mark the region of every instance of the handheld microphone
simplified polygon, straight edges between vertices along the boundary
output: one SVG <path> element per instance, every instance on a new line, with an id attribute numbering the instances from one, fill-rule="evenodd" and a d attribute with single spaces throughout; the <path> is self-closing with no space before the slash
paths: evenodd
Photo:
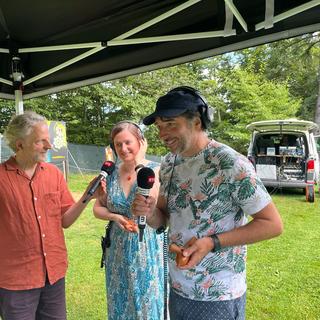
<path id="1" fill-rule="evenodd" d="M 110 161 L 105 161 L 102 166 L 101 169 L 99 176 L 98 176 L 93 184 L 87 192 L 85 199 L 81 202 L 86 203 L 91 196 L 92 196 L 99 186 L 100 182 L 105 178 L 112 173 L 115 168 L 115 166 L 114 162 Z"/>
<path id="2" fill-rule="evenodd" d="M 152 188 L 155 181 L 155 175 L 154 171 L 150 168 L 146 167 L 143 167 L 138 171 L 137 176 L 137 186 L 138 184 L 137 193 L 138 193 L 146 197 L 146 199 L 149 195 L 150 189 Z M 142 242 L 143 238 L 144 231 L 146 223 L 146 216 L 139 216 L 138 218 L 139 238 L 139 242 Z"/>

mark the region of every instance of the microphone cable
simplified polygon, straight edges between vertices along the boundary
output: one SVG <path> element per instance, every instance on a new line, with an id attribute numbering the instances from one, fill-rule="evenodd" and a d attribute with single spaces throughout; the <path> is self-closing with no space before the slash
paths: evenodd
<path id="1" fill-rule="evenodd" d="M 163 233 L 163 261 L 164 279 L 164 320 L 167 320 L 168 312 L 168 234 L 163 225 L 156 230 L 157 235 Z"/>
<path id="2" fill-rule="evenodd" d="M 166 227 L 164 226 L 160 226 L 156 231 L 157 235 L 163 233 L 163 264 L 164 270 L 164 320 L 168 320 L 168 232 Z M 175 155 L 170 176 L 168 187 L 167 198 L 167 203 L 166 210 L 169 217 L 169 210 L 168 212 L 170 191 L 173 177 L 174 170 L 176 163 L 177 155 Z"/>

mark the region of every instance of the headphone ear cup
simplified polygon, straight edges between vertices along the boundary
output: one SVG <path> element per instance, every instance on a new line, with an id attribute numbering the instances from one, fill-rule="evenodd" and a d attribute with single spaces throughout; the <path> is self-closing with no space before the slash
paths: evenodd
<path id="1" fill-rule="evenodd" d="M 201 108 L 200 115 L 201 120 L 204 127 L 204 129 L 208 129 L 212 123 L 214 119 L 214 109 L 206 104 Z"/>
<path id="2" fill-rule="evenodd" d="M 209 106 L 207 106 L 206 115 L 208 122 L 209 126 L 212 122 L 213 124 L 214 118 L 214 112 L 215 112 L 214 108 L 213 108 Z"/>

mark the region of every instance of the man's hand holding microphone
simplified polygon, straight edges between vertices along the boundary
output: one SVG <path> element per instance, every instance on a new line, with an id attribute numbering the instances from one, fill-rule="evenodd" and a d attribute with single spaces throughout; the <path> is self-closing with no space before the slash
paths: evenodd
<path id="1" fill-rule="evenodd" d="M 91 181 L 84 194 L 82 197 L 82 203 L 86 203 L 87 202 L 93 198 L 95 198 L 99 196 L 99 192 L 101 192 L 101 188 L 99 188 L 100 184 L 104 192 L 105 192 L 106 187 L 105 180 L 107 176 L 111 174 L 114 170 L 115 168 L 115 164 L 111 161 L 105 161 L 102 166 L 100 174 L 95 178 Z"/>
<path id="2" fill-rule="evenodd" d="M 66 211 L 62 218 L 62 225 L 65 229 L 72 225 L 74 221 L 78 218 L 91 199 L 97 198 L 101 196 L 101 194 L 106 192 L 106 188 L 105 177 L 110 174 L 111 174 L 115 167 L 114 163 L 111 161 L 107 161 L 102 165 L 100 174 L 90 182 L 88 186 L 80 199 L 71 207 Z"/>

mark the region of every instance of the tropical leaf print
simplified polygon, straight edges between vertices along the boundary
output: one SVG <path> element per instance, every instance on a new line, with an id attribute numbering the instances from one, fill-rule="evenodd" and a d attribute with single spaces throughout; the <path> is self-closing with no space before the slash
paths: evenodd
<path id="1" fill-rule="evenodd" d="M 238 247 L 233 247 L 233 249 L 229 251 L 227 258 L 228 263 L 233 264 L 233 268 L 236 273 L 242 273 L 245 269 L 245 251 L 242 251 L 241 247 L 237 246 Z"/>
<path id="2" fill-rule="evenodd" d="M 189 230 L 191 230 L 197 228 L 198 230 L 197 229 L 198 234 L 201 234 L 206 231 L 213 227 L 212 226 L 209 222 L 208 224 L 208 219 L 200 219 L 191 221 L 190 225 L 189 226 Z"/>
<path id="3" fill-rule="evenodd" d="M 218 147 L 211 149 L 210 153 L 209 152 L 206 153 L 210 154 L 211 153 L 213 156 L 217 156 L 219 153 L 223 151 L 224 148 L 225 150 L 225 146 L 221 145 L 218 146 Z"/>
<path id="4" fill-rule="evenodd" d="M 211 164 L 204 164 L 199 168 L 198 173 L 199 176 L 205 173 L 206 173 L 206 177 L 207 179 L 211 179 L 217 175 L 219 171 L 219 167 L 218 165 L 214 163 L 209 163 Z"/>
<path id="5" fill-rule="evenodd" d="M 212 221 L 213 220 L 214 222 L 218 222 L 221 219 L 225 217 L 227 213 L 226 212 L 222 210 L 223 211 L 220 211 L 216 210 L 218 211 L 213 212 L 210 217 Z"/>
<path id="6" fill-rule="evenodd" d="M 177 197 L 176 196 L 175 203 L 178 208 L 183 208 L 183 209 L 187 207 L 188 205 L 187 197 L 187 193 L 186 192 L 182 192 L 184 193 L 180 193 Z"/>
<path id="7" fill-rule="evenodd" d="M 207 171 L 208 171 L 206 178 L 209 179 L 211 179 L 215 177 L 219 172 L 219 166 L 214 163 L 211 163 L 211 165 L 209 167 Z"/>
<path id="8" fill-rule="evenodd" d="M 221 253 L 222 251 L 216 253 L 211 255 L 212 256 L 208 258 L 201 263 L 201 266 L 205 268 L 209 274 L 213 274 L 221 271 L 230 268 L 230 265 L 226 264 L 225 260 L 221 257 Z"/>
<path id="9" fill-rule="evenodd" d="M 234 262 L 234 269 L 236 273 L 242 273 L 245 269 L 245 261 L 242 255 L 236 255 Z"/>
<path id="10" fill-rule="evenodd" d="M 214 149 L 212 150 L 205 150 L 203 154 L 204 158 L 204 162 L 205 164 L 209 164 L 210 165 L 212 163 L 215 156 L 215 154 Z"/>
<path id="11" fill-rule="evenodd" d="M 213 280 L 209 282 L 211 283 L 200 283 L 195 285 L 192 291 L 193 296 L 194 294 L 194 299 L 201 300 L 205 295 L 209 295 L 214 299 L 218 299 L 221 295 L 225 294 L 227 288 L 219 281 L 214 282 L 214 280 Z"/>
<path id="12" fill-rule="evenodd" d="M 234 218 L 235 224 L 237 224 L 242 219 L 243 215 L 243 210 L 241 209 L 239 209 Z"/>
<path id="13" fill-rule="evenodd" d="M 171 179 L 171 183 L 168 184 L 168 189 L 170 186 L 170 194 L 174 194 L 173 195 L 178 193 L 179 189 L 179 184 L 180 182 L 177 177 L 173 176 Z"/>
<path id="14" fill-rule="evenodd" d="M 192 290 L 192 294 L 194 295 L 194 299 L 199 300 L 201 300 L 204 296 L 205 295 L 204 291 L 201 287 L 196 285 Z"/>
<path id="15" fill-rule="evenodd" d="M 226 153 L 221 153 L 217 155 L 217 156 L 219 160 L 220 169 L 222 170 L 231 169 L 234 165 L 234 158 L 228 154 Z"/>
<path id="16" fill-rule="evenodd" d="M 199 211 L 195 201 L 193 201 L 190 197 L 189 202 L 190 208 L 192 212 L 193 216 L 193 217 L 195 220 L 199 219 Z"/>
<path id="17" fill-rule="evenodd" d="M 218 188 L 218 199 L 221 201 L 227 201 L 229 200 L 231 196 L 231 192 L 230 187 L 232 187 L 232 185 L 228 183 L 221 183 Z"/>
<path id="18" fill-rule="evenodd" d="M 202 184 L 201 183 L 200 189 L 202 193 L 208 196 L 209 195 L 213 193 L 215 188 L 214 189 L 214 185 L 211 182 L 206 179 L 205 179 Z"/>
<path id="19" fill-rule="evenodd" d="M 208 294 L 214 299 L 218 299 L 220 296 L 225 295 L 226 292 L 228 288 L 224 285 L 223 284 L 221 281 L 216 281 L 218 282 L 214 282 L 214 283 L 208 290 Z"/>
<path id="20" fill-rule="evenodd" d="M 255 188 L 252 184 L 250 178 L 251 177 L 246 177 L 240 181 L 240 186 L 238 192 L 238 198 L 241 200 L 245 200 L 251 197 L 255 192 Z"/>

